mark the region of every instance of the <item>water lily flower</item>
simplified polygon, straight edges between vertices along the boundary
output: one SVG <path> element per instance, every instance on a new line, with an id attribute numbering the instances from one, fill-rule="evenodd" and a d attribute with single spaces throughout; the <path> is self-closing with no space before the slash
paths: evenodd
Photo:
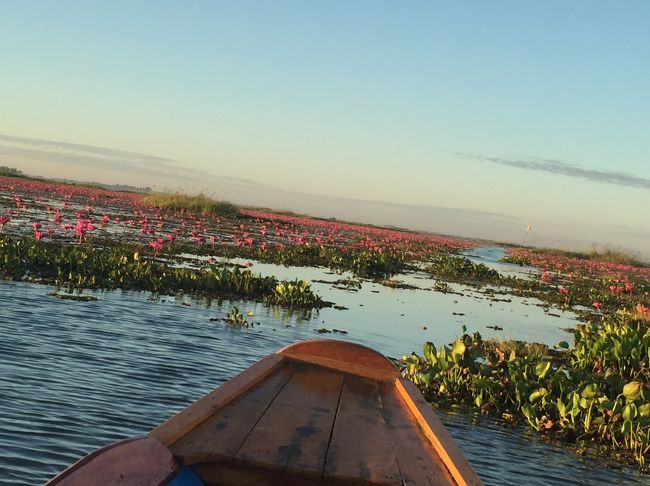
<path id="1" fill-rule="evenodd" d="M 649 308 L 641 304 L 638 304 L 635 308 L 635 310 L 639 315 L 644 316 L 644 317 L 648 315 L 650 311 Z"/>
<path id="2" fill-rule="evenodd" d="M 1 232 L 4 228 L 4 225 L 11 221 L 11 217 L 9 215 L 5 214 L 4 215 L 0 215 L 0 230 Z"/>
<path id="3" fill-rule="evenodd" d="M 159 238 L 159 239 L 152 241 L 151 241 L 147 244 L 154 250 L 154 254 L 156 254 L 163 249 L 165 240 L 163 238 Z"/>

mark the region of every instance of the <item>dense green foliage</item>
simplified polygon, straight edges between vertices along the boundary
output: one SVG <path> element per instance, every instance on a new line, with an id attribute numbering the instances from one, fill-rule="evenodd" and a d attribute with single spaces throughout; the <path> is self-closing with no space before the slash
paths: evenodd
<path id="1" fill-rule="evenodd" d="M 644 315 L 623 310 L 612 315 L 600 324 L 579 325 L 574 334 L 573 347 L 562 341 L 554 351 L 539 346 L 536 353 L 518 353 L 514 349 L 508 352 L 502 347 L 484 341 L 478 333 L 471 335 L 465 334 L 450 346 L 438 349 L 431 343 L 425 343 L 422 357 L 415 354 L 402 358 L 403 374 L 417 385 L 428 400 L 441 405 L 462 404 L 480 409 L 483 414 L 492 414 L 527 423 L 536 430 L 566 440 L 598 444 L 626 451 L 643 466 L 650 450 L 650 394 L 647 398 L 647 384 L 650 379 L 650 323 Z"/>
<path id="2" fill-rule="evenodd" d="M 208 214 L 224 216 L 231 216 L 237 214 L 237 207 L 230 203 L 225 201 L 218 201 L 202 194 L 193 196 L 184 194 L 160 193 L 155 193 L 144 196 L 142 200 L 144 204 L 164 209 L 177 210 L 185 210 L 200 214 Z"/>
<path id="3" fill-rule="evenodd" d="M 309 307 L 321 307 L 329 305 L 313 293 L 306 282 L 280 282 L 273 277 L 263 277 L 237 267 L 230 269 L 222 266 L 208 265 L 202 268 L 174 267 L 170 262 L 152 257 L 143 246 L 122 244 L 108 247 L 81 245 L 62 245 L 0 236 L 0 275 L 6 279 L 23 280 L 34 280 L 66 288 L 70 291 L 86 289 L 125 289 L 146 290 L 159 293 L 175 293 L 179 292 L 208 297 L 232 297 L 266 301 L 279 305 Z M 277 291 L 279 287 L 293 285 L 301 290 L 289 292 L 290 298 L 277 298 Z"/>
<path id="4" fill-rule="evenodd" d="M 383 279 L 407 270 L 406 256 L 396 252 L 387 251 L 382 253 L 365 249 L 352 248 L 348 249 L 339 247 L 308 243 L 303 245 L 280 247 L 270 247 L 266 249 L 261 249 L 257 247 L 243 247 L 226 244 L 205 245 L 200 252 L 230 258 L 246 258 L 263 262 L 281 265 L 302 266 L 320 266 L 329 268 L 336 271 L 350 271 L 358 277 Z M 197 248 L 183 247 L 179 246 L 175 251 L 197 252 Z"/>
<path id="5" fill-rule="evenodd" d="M 486 283 L 500 283 L 504 280 L 496 270 L 492 269 L 481 263 L 475 263 L 465 257 L 446 253 L 438 253 L 433 259 L 426 271 L 437 277 L 441 277 L 450 280 L 475 284 Z"/>

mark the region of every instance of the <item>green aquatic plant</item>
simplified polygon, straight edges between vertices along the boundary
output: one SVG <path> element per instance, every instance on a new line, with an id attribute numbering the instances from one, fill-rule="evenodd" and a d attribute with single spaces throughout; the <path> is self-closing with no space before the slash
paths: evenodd
<path id="1" fill-rule="evenodd" d="M 145 290 L 157 293 L 175 294 L 179 292 L 198 296 L 244 298 L 261 301 L 267 299 L 274 304 L 288 306 L 313 307 L 331 306 L 310 290 L 309 283 L 304 281 L 282 282 L 271 276 L 263 276 L 236 267 L 232 269 L 215 265 L 209 265 L 199 268 L 174 266 L 172 262 L 155 258 L 147 254 L 144 245 L 125 244 L 103 247 L 87 245 L 67 245 L 2 236 L 0 240 L 0 275 L 6 279 L 49 283 L 66 289 L 69 293 L 82 289 L 122 289 Z M 285 298 L 277 298 L 277 289 L 291 286 L 292 290 L 286 293 Z"/>
<path id="2" fill-rule="evenodd" d="M 313 306 L 314 303 L 321 303 L 321 298 L 314 294 L 310 287 L 310 282 L 299 280 L 295 280 L 290 282 L 278 282 L 273 289 L 272 294 L 267 296 L 265 300 L 267 303 L 275 305 L 282 305 L 290 307 L 306 307 Z"/>
<path id="3" fill-rule="evenodd" d="M 482 263 L 475 263 L 465 257 L 442 252 L 440 252 L 433 257 L 426 271 L 436 277 L 441 277 L 458 282 L 485 283 L 502 283 L 503 278 L 497 271 L 488 267 Z"/>
<path id="4" fill-rule="evenodd" d="M 229 314 L 225 319 L 228 325 L 235 327 L 249 327 L 249 323 L 244 316 L 239 310 L 237 306 L 233 306 Z"/>
<path id="5" fill-rule="evenodd" d="M 428 400 L 442 407 L 461 404 L 478 410 L 487 415 L 497 415 L 515 422 L 523 422 L 541 433 L 571 442 L 601 444 L 613 451 L 626 453 L 643 467 L 650 452 L 650 395 L 647 389 L 650 378 L 650 324 L 637 314 L 624 310 L 610 316 L 602 323 L 579 326 L 574 335 L 573 346 L 561 341 L 554 350 L 538 345 L 533 355 L 524 347 L 484 341 L 479 333 L 465 334 L 450 345 L 439 348 L 429 342 L 424 345 L 422 355 L 412 354 L 401 359 L 402 374 L 417 385 Z"/>
<path id="6" fill-rule="evenodd" d="M 170 210 L 185 210 L 201 214 L 210 214 L 224 216 L 234 216 L 237 212 L 237 207 L 226 201 L 219 201 L 211 198 L 203 194 L 195 195 L 190 195 L 178 193 L 154 193 L 146 195 L 142 198 L 142 202 L 147 205 Z"/>

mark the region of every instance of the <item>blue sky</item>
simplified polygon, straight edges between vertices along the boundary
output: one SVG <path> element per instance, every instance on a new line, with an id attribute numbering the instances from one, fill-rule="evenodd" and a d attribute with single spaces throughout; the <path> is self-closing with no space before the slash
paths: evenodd
<path id="1" fill-rule="evenodd" d="M 440 215 L 403 210 L 386 223 L 500 239 L 517 239 L 528 223 L 533 223 L 538 244 L 586 245 L 596 243 L 626 246 L 643 252 L 649 237 L 650 167 L 650 65 L 648 61 L 650 2 L 520 2 L 302 2 L 289 2 L 137 1 L 85 2 L 0 2 L 0 58 L 3 68 L 0 78 L 0 163 L 19 166 L 36 173 L 206 191 L 238 201 L 287 207 L 308 204 L 312 212 L 381 222 L 386 207 L 367 205 L 346 214 L 352 203 L 339 204 L 335 201 L 355 199 L 407 206 L 459 209 L 506 218 L 496 227 L 493 220 L 459 219 L 455 226 L 435 222 Z M 105 158 L 107 148 L 167 158 L 163 167 L 151 157 L 149 167 L 133 166 L 133 159 Z M 40 140 L 77 145 L 44 145 Z"/>

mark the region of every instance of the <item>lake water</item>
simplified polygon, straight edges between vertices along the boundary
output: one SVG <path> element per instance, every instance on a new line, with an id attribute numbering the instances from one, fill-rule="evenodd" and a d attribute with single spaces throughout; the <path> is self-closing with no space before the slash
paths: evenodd
<path id="1" fill-rule="evenodd" d="M 326 337 L 362 343 L 395 358 L 418 350 L 427 339 L 442 345 L 460 336 L 462 324 L 487 336 L 522 339 L 553 344 L 567 338 L 562 328 L 576 325 L 573 314 L 549 315 L 533 300 L 512 297 L 511 302 L 492 301 L 475 290 L 453 285 L 454 294 L 431 291 L 434 281 L 422 274 L 396 277 L 422 288 L 418 290 L 393 289 L 366 281 L 358 292 L 337 289 L 328 283 L 314 283 L 314 288 L 322 297 L 346 308 L 293 313 L 248 302 L 204 303 L 185 298 L 156 297 L 144 292 L 96 292 L 97 301 L 81 302 L 58 300 L 48 295 L 50 286 L 0 281 L 0 485 L 39 484 L 81 456 L 109 442 L 148 432 L 151 428 L 261 358 L 290 343 L 307 338 Z M 478 422 L 464 415 L 440 414 L 485 484 L 647 484 L 633 469 L 611 470 L 599 460 L 577 456 L 558 445 L 549 444 L 522 429 L 506 429 L 484 418 Z M 251 270 L 283 278 L 301 278 L 333 281 L 342 278 L 323 269 L 282 267 L 256 263 Z M 245 315 L 252 310 L 254 326 L 236 330 L 208 319 L 227 315 L 234 303 Z M 317 334 L 316 329 L 343 330 L 348 334 Z M 485 328 L 496 323 L 505 330 L 498 332 Z"/>

